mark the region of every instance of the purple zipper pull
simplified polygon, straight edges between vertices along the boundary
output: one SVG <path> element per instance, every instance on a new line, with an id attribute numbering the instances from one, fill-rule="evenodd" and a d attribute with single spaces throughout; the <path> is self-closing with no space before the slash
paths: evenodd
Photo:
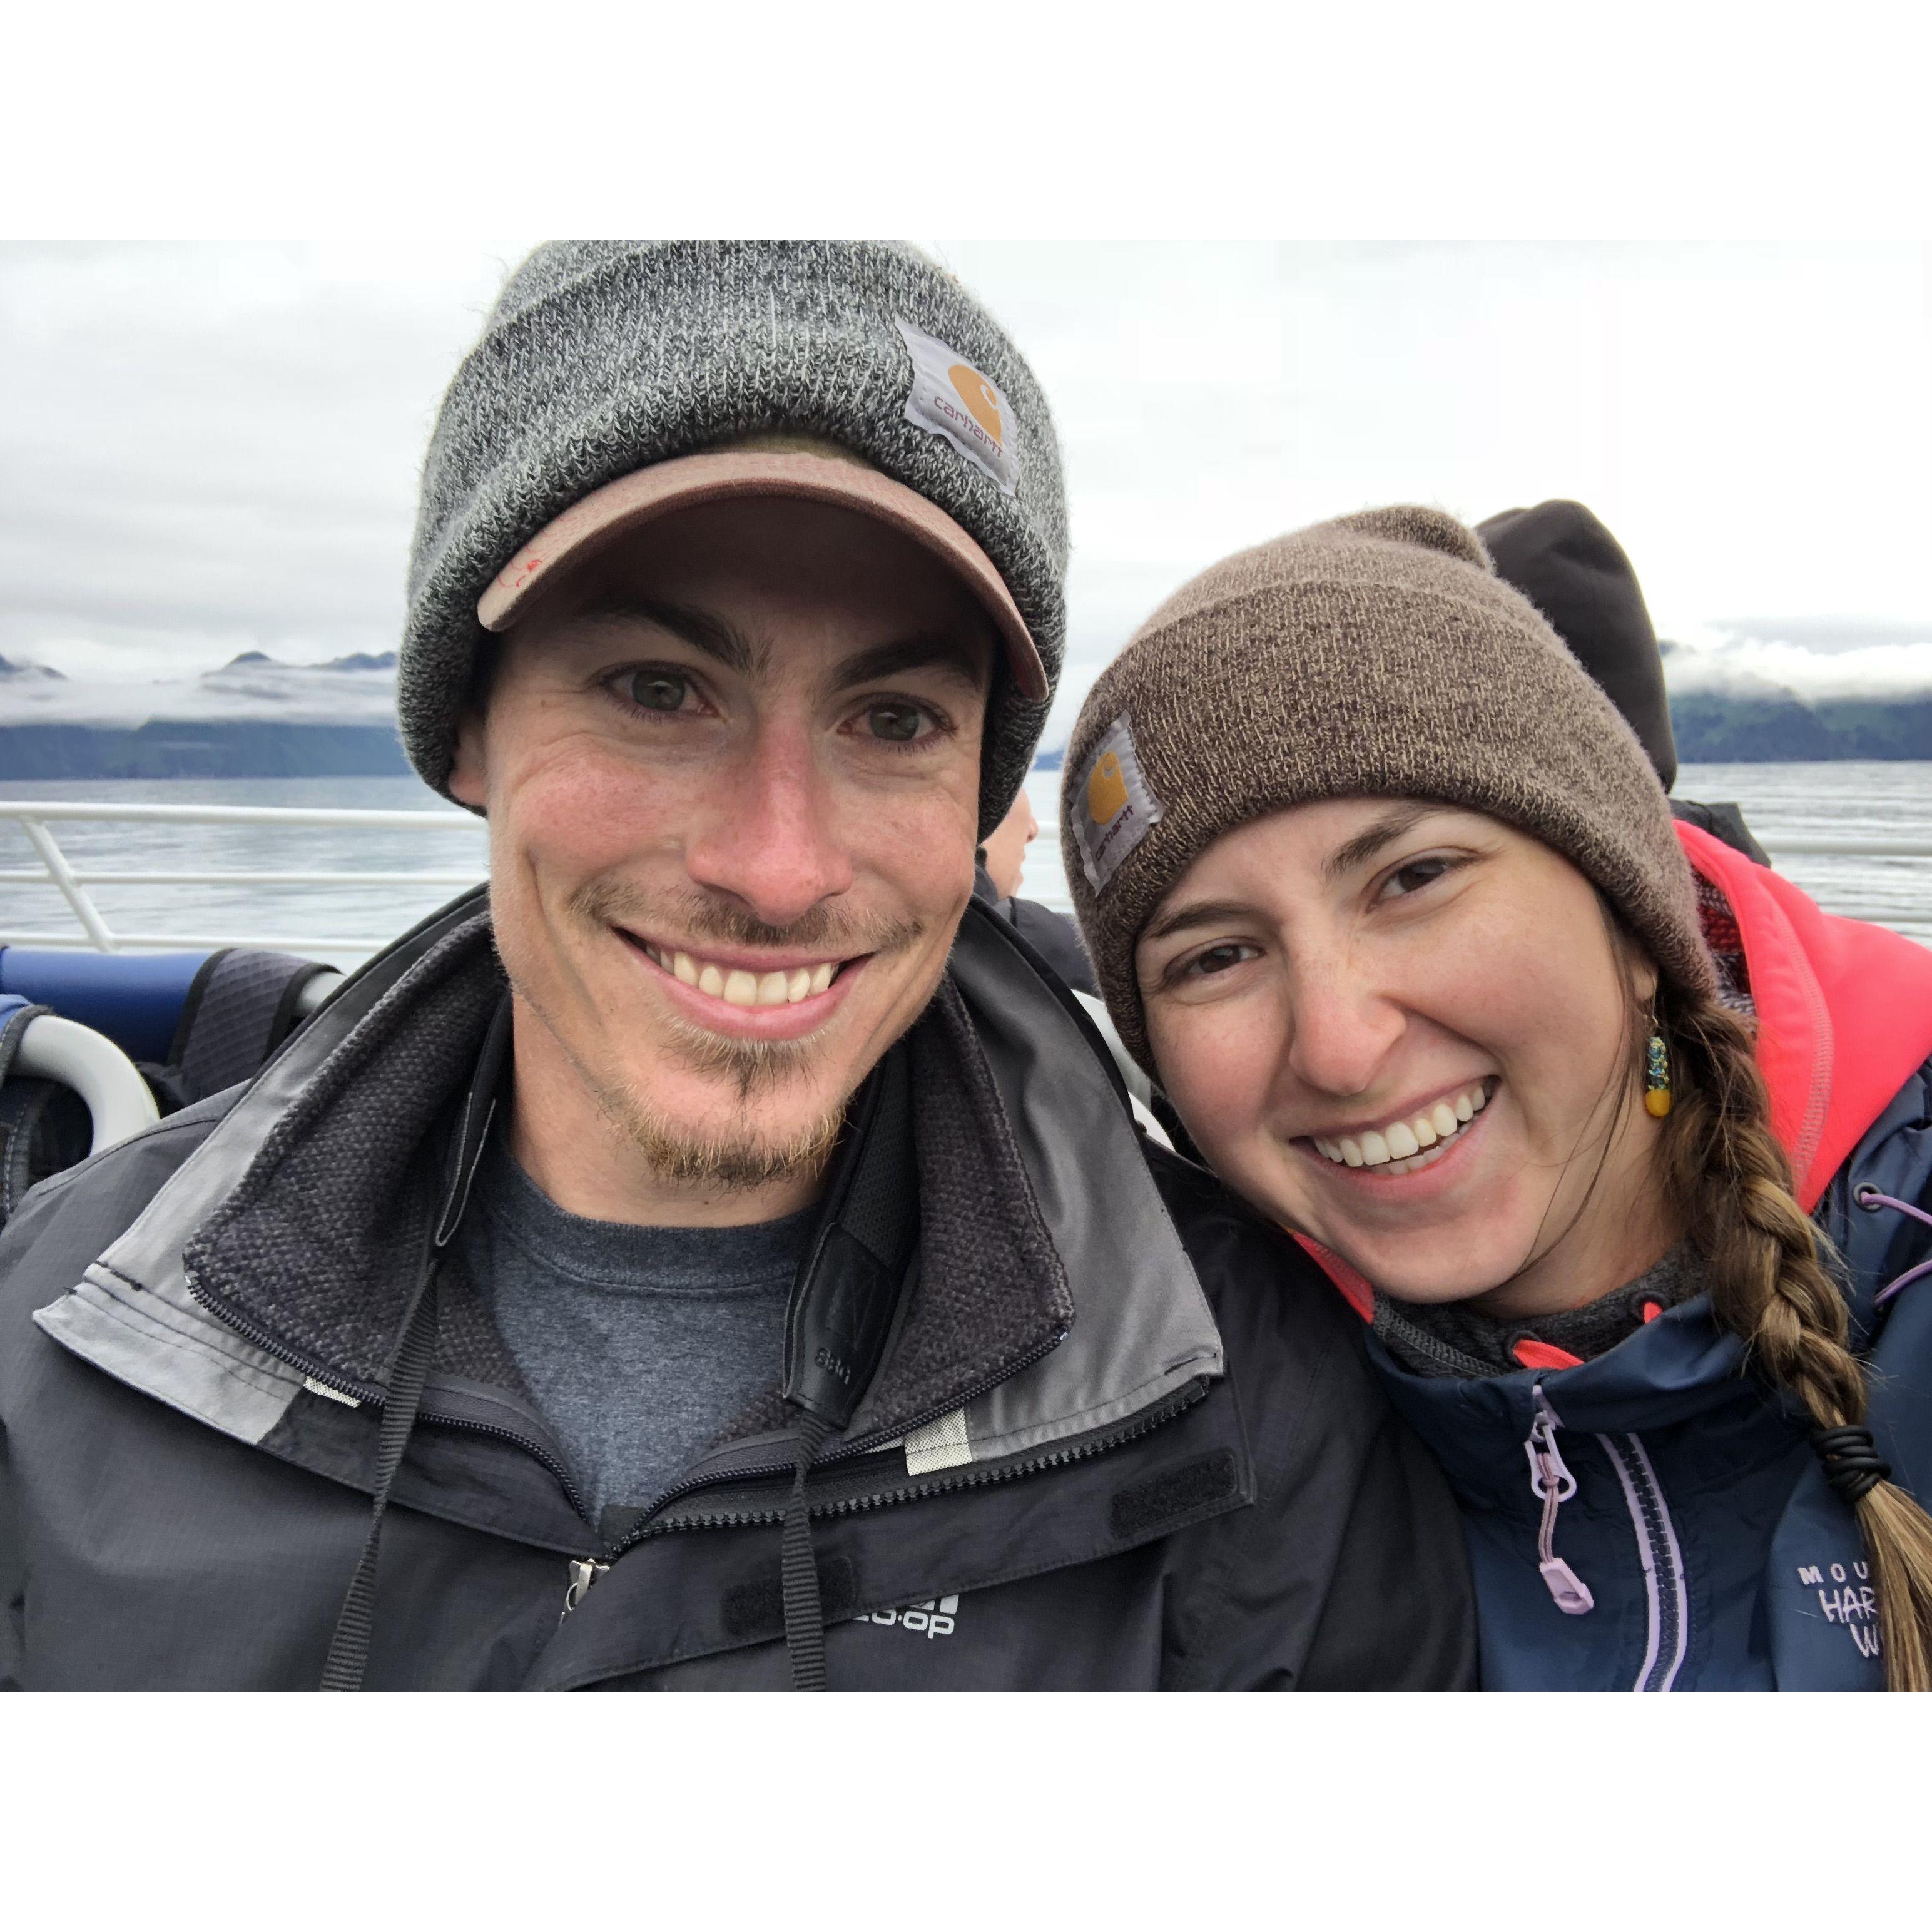
<path id="1" fill-rule="evenodd" d="M 1594 1608 L 1594 1598 L 1588 1587 L 1553 1550 L 1553 1535 L 1558 1507 L 1576 1492 L 1577 1484 L 1557 1449 L 1554 1437 L 1559 1423 L 1538 1384 L 1532 1390 L 1537 1411 L 1525 1448 L 1530 1468 L 1532 1491 L 1544 1504 L 1538 1546 L 1540 1571 L 1558 1610 L 1566 1615 L 1582 1615 Z"/>

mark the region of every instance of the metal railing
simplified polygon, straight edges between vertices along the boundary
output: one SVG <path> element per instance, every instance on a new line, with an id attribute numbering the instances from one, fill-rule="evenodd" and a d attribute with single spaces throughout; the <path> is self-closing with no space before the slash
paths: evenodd
<path id="1" fill-rule="evenodd" d="M 76 821 L 418 832 L 483 832 L 483 820 L 464 813 L 344 808 L 131 804 L 0 800 L 0 822 L 16 823 L 42 862 L 42 869 L 0 868 L 0 885 L 51 886 L 58 890 L 81 931 L 26 932 L 0 928 L 0 944 L 88 948 L 101 952 L 237 947 L 348 956 L 367 955 L 387 942 L 382 937 L 190 932 L 144 932 L 112 928 L 88 889 L 108 885 L 204 886 L 462 888 L 482 882 L 486 870 L 481 862 L 464 870 L 436 871 L 202 869 L 194 871 L 76 869 L 50 827 Z"/>
<path id="2" fill-rule="evenodd" d="M 242 946 L 359 958 L 387 943 L 382 937 L 187 931 L 125 931 L 111 926 L 88 888 L 106 886 L 192 887 L 459 889 L 479 883 L 486 874 L 481 862 L 462 869 L 406 871 L 367 869 L 104 869 L 71 864 L 51 828 L 76 822 L 178 824 L 440 834 L 483 832 L 482 820 L 465 813 L 344 808 L 132 804 L 0 800 L 0 822 L 17 824 L 41 862 L 40 868 L 0 868 L 0 886 L 53 887 L 62 896 L 80 929 L 28 932 L 0 925 L 0 944 L 87 948 L 104 952 Z M 1932 860 L 1932 839 L 1814 835 L 1760 836 L 1774 858 L 1819 856 Z M 1028 858 L 1028 896 L 1065 910 L 1068 901 L 1059 875 L 1058 828 L 1046 824 Z M 1845 915 L 1888 922 L 1898 914 L 1834 904 Z"/>

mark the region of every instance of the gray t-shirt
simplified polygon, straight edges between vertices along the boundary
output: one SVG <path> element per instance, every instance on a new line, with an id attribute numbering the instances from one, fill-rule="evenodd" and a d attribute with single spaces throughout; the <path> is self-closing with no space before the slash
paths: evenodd
<path id="1" fill-rule="evenodd" d="M 500 1332 L 556 1437 L 595 1523 L 607 1508 L 647 1505 L 669 1487 L 750 1402 L 780 1379 L 786 1310 L 796 1264 L 817 1216 L 814 1208 L 771 1222 L 725 1228 L 655 1228 L 582 1219 L 559 1208 L 523 1172 L 499 1136 L 494 1137 L 475 1184 L 459 1237 L 470 1276 L 490 1301 Z"/>

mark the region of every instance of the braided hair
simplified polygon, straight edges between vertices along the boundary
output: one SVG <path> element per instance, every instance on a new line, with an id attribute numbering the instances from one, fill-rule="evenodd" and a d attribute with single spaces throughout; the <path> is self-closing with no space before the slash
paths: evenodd
<path id="1" fill-rule="evenodd" d="M 1659 1171 L 1672 1204 L 1706 1265 L 1712 1304 L 1718 1321 L 1745 1342 L 1749 1372 L 1800 1402 L 1810 1423 L 1814 1444 L 1852 1505 L 1872 1569 L 1888 1688 L 1896 1690 L 1932 1690 L 1932 1520 L 1906 1492 L 1890 1482 L 1860 1432 L 1868 1412 L 1864 1371 L 1849 1347 L 1846 1300 L 1827 1268 L 1820 1232 L 1795 1198 L 1790 1162 L 1771 1129 L 1769 1102 L 1747 1024 L 1708 994 L 1664 983 L 1658 989 L 1654 1016 L 1670 1049 L 1673 1104 L 1659 1135 Z"/>

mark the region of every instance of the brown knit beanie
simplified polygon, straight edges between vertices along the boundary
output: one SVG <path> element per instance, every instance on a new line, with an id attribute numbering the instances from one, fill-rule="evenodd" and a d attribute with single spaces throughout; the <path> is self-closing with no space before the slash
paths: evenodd
<path id="1" fill-rule="evenodd" d="M 1310 801 L 1342 796 L 1424 797 L 1480 812 L 1529 833 L 1574 862 L 1604 891 L 1666 976 L 1690 990 L 1712 987 L 1692 881 L 1658 776 L 1629 726 L 1532 605 L 1498 579 L 1477 536 L 1443 512 L 1400 506 L 1348 515 L 1232 556 L 1190 581 L 1157 610 L 1096 683 L 1081 712 L 1065 757 L 1061 806 L 1063 854 L 1079 924 L 1115 1026 L 1137 1060 L 1154 1073 L 1133 965 L 1136 940 L 1167 892 L 1214 840 L 1258 817 Z"/>

